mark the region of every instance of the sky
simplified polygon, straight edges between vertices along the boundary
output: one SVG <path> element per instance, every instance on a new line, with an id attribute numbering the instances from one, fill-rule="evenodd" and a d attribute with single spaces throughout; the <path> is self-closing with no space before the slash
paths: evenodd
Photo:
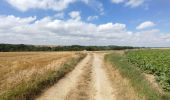
<path id="1" fill-rule="evenodd" d="M 0 0 L 0 43 L 21 44 L 49 45 L 96 45 L 100 46 L 105 45 L 113 45 L 134 46 L 157 47 L 170 47 L 170 0 Z"/>

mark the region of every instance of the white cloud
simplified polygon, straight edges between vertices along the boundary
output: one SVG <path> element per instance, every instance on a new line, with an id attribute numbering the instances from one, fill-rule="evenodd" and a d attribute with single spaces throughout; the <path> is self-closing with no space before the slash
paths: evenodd
<path id="1" fill-rule="evenodd" d="M 29 24 L 37 19 L 35 18 L 37 17 L 30 17 L 24 18 L 16 17 L 12 15 L 8 16 L 0 16 L 0 23 L 1 21 L 0 25 L 0 29 L 9 29 L 13 27 L 14 26 L 19 26 L 23 25 L 23 26 L 27 24 Z"/>
<path id="2" fill-rule="evenodd" d="M 104 15 L 104 8 L 102 3 L 97 0 L 83 0 L 84 2 L 85 3 L 90 7 L 94 9 L 100 13 L 100 15 Z"/>
<path id="3" fill-rule="evenodd" d="M 69 16 L 73 19 L 80 20 L 81 19 L 80 12 L 78 11 L 73 11 L 69 13 Z"/>
<path id="4" fill-rule="evenodd" d="M 69 6 L 69 4 L 76 2 L 78 0 L 8 0 L 6 1 L 14 7 L 21 11 L 26 11 L 30 9 L 51 9 L 57 11 L 61 11 L 65 9 Z"/>
<path id="5" fill-rule="evenodd" d="M 98 19 L 98 16 L 89 16 L 87 19 L 87 21 L 90 21 Z"/>
<path id="6" fill-rule="evenodd" d="M 87 5 L 94 9 L 96 9 L 96 11 L 100 11 L 98 12 L 102 15 L 104 14 L 104 10 L 103 5 L 102 3 L 96 0 L 6 0 L 8 3 L 17 9 L 24 12 L 29 10 L 32 9 L 40 9 L 47 10 L 62 11 L 66 9 L 66 7 L 67 9 L 69 5 L 77 2 L 82 2 Z"/>
<path id="7" fill-rule="evenodd" d="M 88 23 L 81 20 L 72 19 L 64 20 L 52 17 L 45 17 L 41 19 L 36 19 L 36 17 L 30 17 L 22 18 L 11 15 L 12 16 L 0 16 L 0 21 L 4 23 L 0 25 L 0 43 L 18 43 L 39 44 L 59 44 L 68 45 L 72 44 L 89 45 L 123 45 L 144 46 L 170 46 L 170 35 L 161 33 L 159 30 L 153 30 L 134 32 L 128 30 L 125 24 L 119 23 L 108 23 L 96 25 L 97 24 Z"/>
<path id="8" fill-rule="evenodd" d="M 125 24 L 115 23 L 116 24 L 110 23 L 105 24 L 99 25 L 99 30 L 104 31 L 113 31 L 120 32 L 125 30 L 126 29 L 126 25 Z"/>
<path id="9" fill-rule="evenodd" d="M 139 30 L 152 27 L 155 26 L 155 23 L 150 21 L 146 21 L 142 23 L 135 28 L 138 29 L 139 29 Z"/>
<path id="10" fill-rule="evenodd" d="M 126 0 L 111 0 L 112 3 L 116 3 L 116 4 L 124 2 Z"/>
<path id="11" fill-rule="evenodd" d="M 133 7 L 137 7 L 143 4 L 145 0 L 111 0 L 111 2 L 116 4 L 123 3 L 127 6 L 129 6 L 133 8 Z"/>
<path id="12" fill-rule="evenodd" d="M 54 17 L 62 19 L 63 17 L 64 19 L 64 12 L 61 12 L 56 14 L 55 13 Z"/>
<path id="13" fill-rule="evenodd" d="M 137 7 L 143 4 L 144 2 L 144 0 L 130 0 L 125 4 L 132 7 Z"/>

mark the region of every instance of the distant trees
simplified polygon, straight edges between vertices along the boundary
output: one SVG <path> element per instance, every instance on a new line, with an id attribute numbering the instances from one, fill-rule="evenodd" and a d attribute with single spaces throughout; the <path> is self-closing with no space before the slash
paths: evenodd
<path id="1" fill-rule="evenodd" d="M 66 46 L 55 46 L 57 47 L 42 46 L 28 45 L 22 44 L 0 44 L 0 52 L 6 52 L 21 51 L 84 51 L 82 50 L 93 51 L 108 50 L 120 50 L 129 49 L 133 49 L 136 47 L 126 46 L 82 46 L 78 45 Z"/>

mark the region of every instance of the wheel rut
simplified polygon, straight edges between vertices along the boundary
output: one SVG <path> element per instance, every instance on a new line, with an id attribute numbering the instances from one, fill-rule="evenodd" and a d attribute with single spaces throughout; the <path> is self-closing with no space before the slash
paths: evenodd
<path id="1" fill-rule="evenodd" d="M 90 55 L 87 55 L 75 68 L 72 72 L 68 73 L 64 78 L 59 81 L 53 86 L 48 89 L 38 97 L 34 100 L 64 100 L 65 98 L 68 94 L 72 88 L 74 88 L 77 83 L 79 79 L 79 75 L 80 77 L 83 72 L 84 65 L 85 67 L 88 63 L 91 57 Z"/>
<path id="2" fill-rule="evenodd" d="M 56 84 L 45 91 L 40 96 L 35 99 L 38 100 L 116 100 L 115 94 L 114 96 L 115 91 L 112 87 L 112 85 L 110 81 L 107 73 L 105 69 L 103 68 L 105 67 L 104 62 L 104 54 L 102 53 L 92 53 L 90 54 L 89 54 L 77 65 L 73 71 L 68 74 L 62 79 L 56 83 Z"/>
<path id="3" fill-rule="evenodd" d="M 116 98 L 114 94 L 115 91 L 114 90 L 112 87 L 111 83 L 107 75 L 108 75 L 104 69 L 103 66 L 104 68 L 104 55 L 102 54 L 94 54 L 93 65 L 93 70 L 92 68 L 93 76 L 92 74 L 93 78 L 93 82 L 94 88 L 96 92 L 94 94 L 94 100 L 116 100 Z"/>

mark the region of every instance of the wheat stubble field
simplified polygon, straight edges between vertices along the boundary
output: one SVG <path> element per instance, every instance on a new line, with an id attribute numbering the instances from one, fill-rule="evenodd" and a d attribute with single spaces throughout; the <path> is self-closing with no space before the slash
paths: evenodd
<path id="1" fill-rule="evenodd" d="M 147 79 L 149 78 L 144 76 L 144 72 L 128 62 L 125 51 L 104 51 L 100 52 L 10 52 L 0 53 L 0 100 L 169 100 L 168 92 L 164 92 L 160 85 L 161 93 L 157 88 L 154 87 L 154 83 L 159 86 L 158 82 L 154 79 Z M 145 73 L 145 74 L 149 75 L 151 74 Z"/>
<path id="2" fill-rule="evenodd" d="M 25 98 L 29 99 L 29 97 L 33 96 L 39 92 L 41 90 L 38 88 L 42 88 L 46 87 L 45 85 L 50 83 L 54 83 L 55 79 L 65 76 L 63 74 L 68 72 L 62 72 L 63 68 L 72 67 L 70 66 L 72 63 L 73 67 L 80 60 L 83 55 L 79 53 L 71 52 L 57 52 L 52 53 L 48 52 L 9 52 L 7 53 L 0 53 L 0 93 L 1 97 L 0 99 L 4 100 L 5 99 L 25 99 Z M 61 71 L 57 73 L 54 72 L 57 71 Z M 72 69 L 67 68 L 70 69 L 68 71 Z"/>

